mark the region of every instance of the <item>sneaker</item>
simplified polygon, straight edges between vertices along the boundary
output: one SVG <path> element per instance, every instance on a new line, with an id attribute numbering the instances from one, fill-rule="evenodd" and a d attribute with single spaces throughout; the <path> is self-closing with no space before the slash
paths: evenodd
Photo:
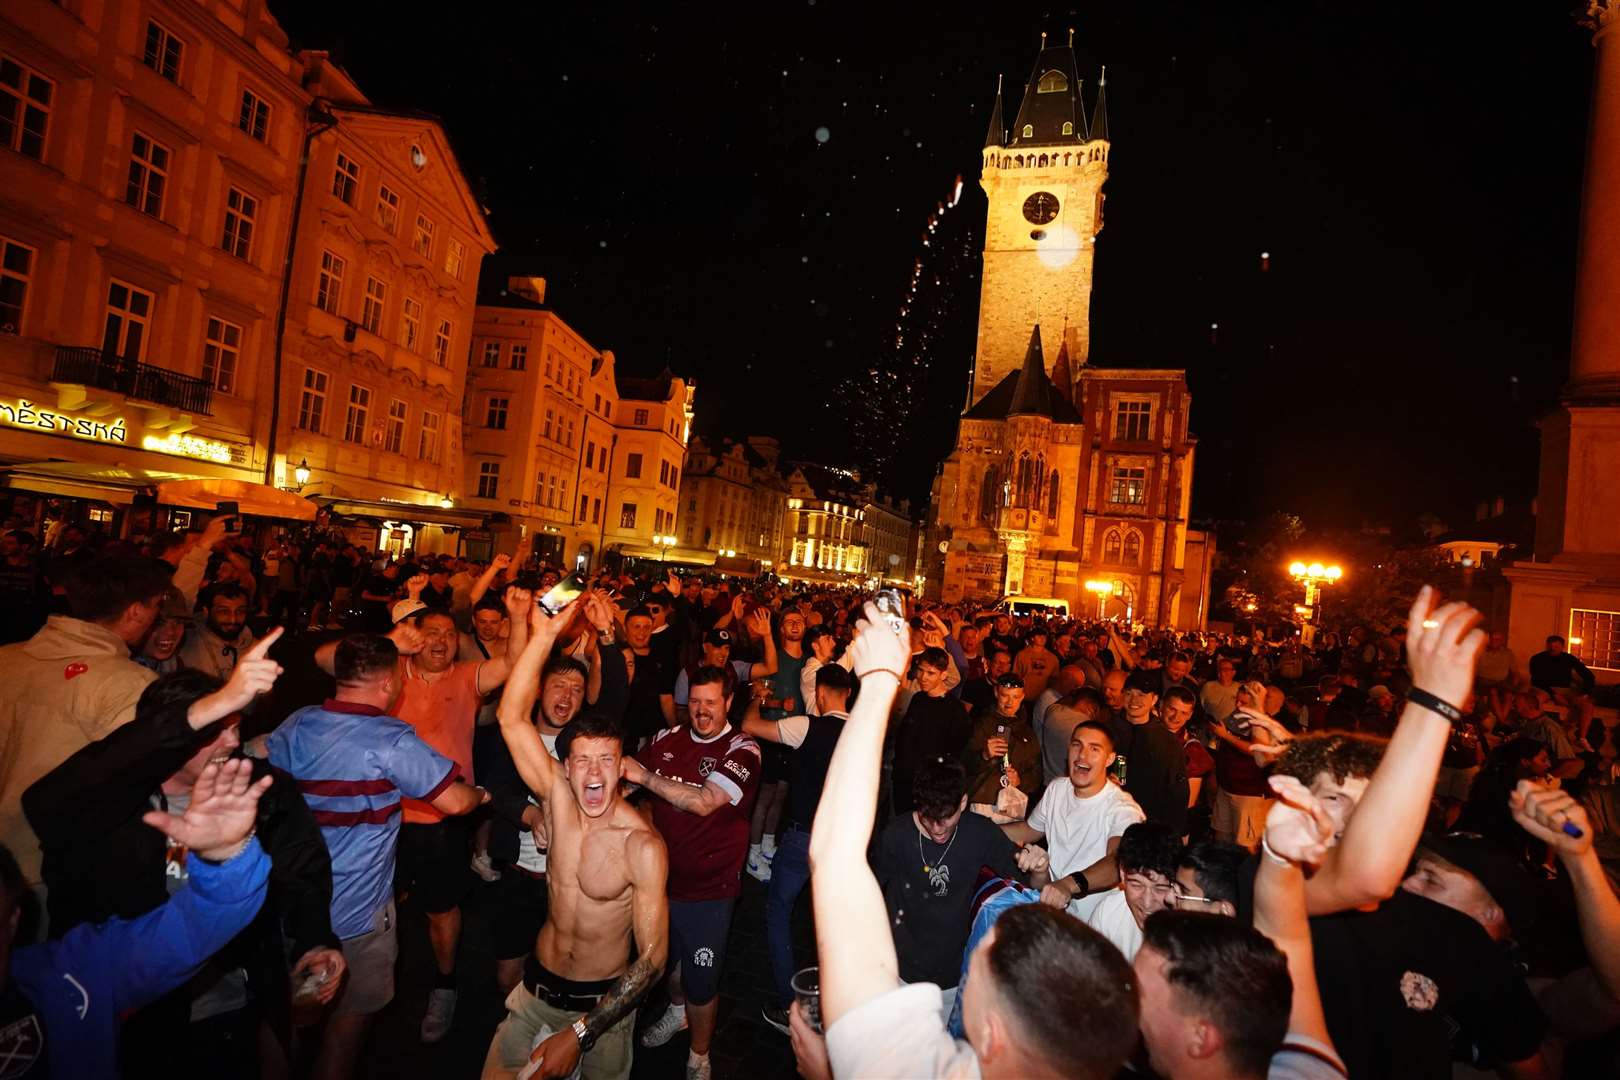
<path id="1" fill-rule="evenodd" d="M 492 883 L 501 880 L 501 872 L 493 867 L 491 859 L 487 852 L 474 853 L 470 864 L 473 871 L 486 882 Z"/>
<path id="2" fill-rule="evenodd" d="M 695 1061 L 689 1055 L 685 1071 L 686 1080 L 711 1080 L 712 1074 L 712 1069 L 709 1056 L 705 1055 Z"/>
<path id="3" fill-rule="evenodd" d="M 430 992 L 427 1009 L 422 1022 L 420 1036 L 423 1043 L 436 1043 L 446 1035 L 451 1026 L 457 999 L 457 991 L 437 988 Z"/>
<path id="4" fill-rule="evenodd" d="M 757 855 L 751 852 L 747 860 L 746 869 L 750 876 L 763 883 L 767 883 L 771 880 L 772 872 L 770 862 L 761 854 Z"/>
<path id="5" fill-rule="evenodd" d="M 685 1006 L 670 1004 L 661 1018 L 644 1031 L 640 1038 L 640 1044 L 644 1047 L 650 1048 L 664 1045 L 677 1034 L 688 1028 L 688 1020 Z"/>
<path id="6" fill-rule="evenodd" d="M 761 1010 L 761 1016 L 767 1023 L 785 1035 L 790 1035 L 789 1019 L 787 1010 L 771 1004 L 765 1004 Z"/>

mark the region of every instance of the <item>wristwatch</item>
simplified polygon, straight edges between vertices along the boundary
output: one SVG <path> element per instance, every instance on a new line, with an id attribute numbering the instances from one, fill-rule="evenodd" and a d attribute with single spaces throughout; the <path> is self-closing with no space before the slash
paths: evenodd
<path id="1" fill-rule="evenodd" d="M 594 1045 L 595 1039 L 582 1016 L 576 1019 L 570 1027 L 575 1035 L 582 1053 L 590 1051 Z"/>

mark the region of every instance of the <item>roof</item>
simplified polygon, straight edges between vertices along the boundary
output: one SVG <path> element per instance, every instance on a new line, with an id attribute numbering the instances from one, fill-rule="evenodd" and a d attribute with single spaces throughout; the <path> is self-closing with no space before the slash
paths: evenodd
<path id="1" fill-rule="evenodd" d="M 976 403 L 962 414 L 964 419 L 1002 420 L 1015 415 L 1043 415 L 1059 423 L 1082 424 L 1082 416 L 1064 396 L 1056 391 L 1044 367 L 1044 360 L 1039 338 L 1039 326 L 1033 329 L 1024 364 L 1019 371 L 1009 373 Z"/>
<path id="2" fill-rule="evenodd" d="M 984 148 L 999 148 L 1005 146 L 1006 142 L 1005 123 L 1003 117 L 1002 86 L 1002 77 L 998 75 L 996 94 L 987 132 Z"/>
<path id="3" fill-rule="evenodd" d="M 1110 140 L 1106 110 L 1106 65 L 1102 69 L 1098 90 L 1098 96 L 1095 104 L 1089 131 L 1088 139 L 1106 141 Z"/>
<path id="4" fill-rule="evenodd" d="M 616 379 L 620 400 L 638 400 L 658 402 L 667 402 L 670 396 L 672 383 L 675 377 L 671 371 L 666 367 L 659 375 L 651 378 L 620 376 Z"/>
<path id="5" fill-rule="evenodd" d="M 1045 37 L 1043 33 L 1043 45 L 1030 76 L 1012 131 L 1011 146 L 1077 145 L 1085 141 L 1086 125 L 1075 56 L 1071 47 L 1044 47 Z M 1022 135 L 1027 126 L 1032 130 L 1029 137 Z"/>
<path id="6" fill-rule="evenodd" d="M 550 306 L 509 291 L 506 279 L 497 275 L 481 274 L 476 302 L 478 306 L 486 306 L 538 311 L 553 311 Z"/>

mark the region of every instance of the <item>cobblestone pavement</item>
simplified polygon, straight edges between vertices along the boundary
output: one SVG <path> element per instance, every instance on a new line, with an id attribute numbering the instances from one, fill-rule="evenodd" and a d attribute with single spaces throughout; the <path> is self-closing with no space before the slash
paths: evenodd
<path id="1" fill-rule="evenodd" d="M 494 982 L 493 957 L 489 943 L 491 908 L 496 886 L 478 882 L 466 905 L 458 973 L 460 991 L 454 1026 L 444 1040 L 431 1046 L 420 1043 L 419 1024 L 433 976 L 425 916 L 409 899 L 400 908 L 400 954 L 395 999 L 376 1022 L 360 1074 L 367 1077 L 456 1079 L 478 1076 L 492 1036 L 506 1012 Z M 721 987 L 719 1025 L 711 1055 L 716 1079 L 771 1080 L 796 1076 L 788 1038 L 766 1024 L 758 1015 L 770 981 L 764 927 L 765 887 L 745 875 L 743 894 L 736 910 Z M 651 1051 L 635 1047 L 634 1079 L 682 1077 L 689 1043 L 684 1033 L 665 1046 Z M 800 899 L 794 927 L 800 965 L 815 962 L 808 889 Z M 655 991 L 644 1005 L 638 1023 L 652 1021 L 664 1008 L 662 991 Z"/>

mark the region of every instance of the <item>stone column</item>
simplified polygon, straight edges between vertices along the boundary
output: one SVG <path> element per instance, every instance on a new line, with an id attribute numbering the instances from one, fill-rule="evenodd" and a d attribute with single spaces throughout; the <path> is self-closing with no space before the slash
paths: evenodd
<path id="1" fill-rule="evenodd" d="M 1594 30 L 1594 78 L 1576 278 L 1571 374 L 1565 397 L 1573 402 L 1620 402 L 1620 0 L 1590 0 L 1588 15 Z"/>

